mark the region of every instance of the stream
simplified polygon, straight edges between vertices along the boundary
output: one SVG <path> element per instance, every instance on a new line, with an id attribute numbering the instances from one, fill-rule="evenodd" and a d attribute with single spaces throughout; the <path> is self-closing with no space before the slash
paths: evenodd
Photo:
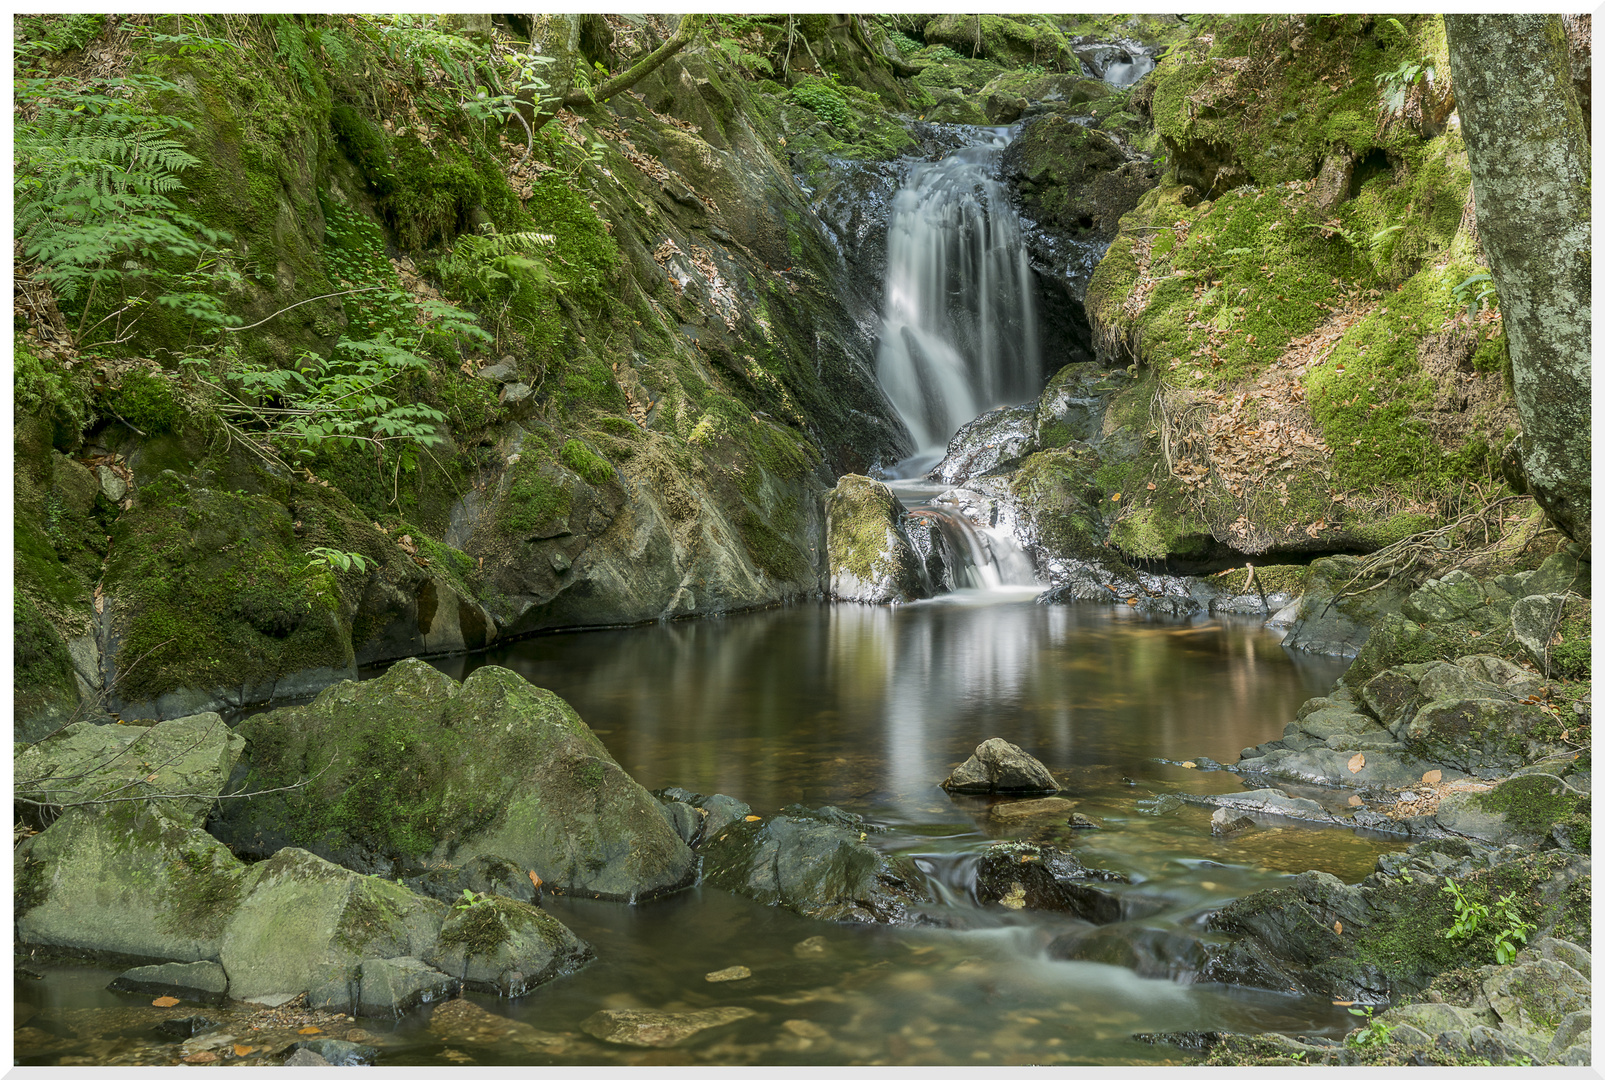
<path id="1" fill-rule="evenodd" d="M 728 617 L 523 639 L 487 653 L 433 661 L 456 678 L 485 663 L 506 666 L 569 700 L 626 770 L 649 789 L 672 785 L 737 796 L 765 815 L 787 804 L 834 805 L 868 818 L 874 845 L 914 856 L 936 887 L 929 911 L 951 927 L 897 928 L 820 923 L 704 886 L 643 906 L 547 896 L 544 907 L 595 947 L 595 962 L 518 1000 L 466 995 L 506 1024 L 495 1038 L 432 1022 L 429 1007 L 399 1021 L 359 1021 L 384 1064 L 816 1063 L 821 1064 L 1162 1063 L 1192 1056 L 1130 1038 L 1151 1031 L 1228 1030 L 1340 1035 L 1355 1021 L 1328 1001 L 1199 983 L 1193 964 L 1203 916 L 1234 898 L 1312 868 L 1355 882 L 1399 843 L 1297 824 L 1216 840 L 1204 806 L 1153 817 L 1144 803 L 1165 792 L 1217 793 L 1241 788 L 1234 774 L 1166 764 L 1200 755 L 1230 761 L 1242 747 L 1274 736 L 1303 699 L 1327 689 L 1343 662 L 1292 656 L 1252 620 L 1172 620 L 1105 606 L 1034 604 L 1034 589 L 967 590 L 899 607 L 809 603 Z M 977 907 L 970 889 L 975 855 L 996 839 L 1035 833 L 997 826 L 984 799 L 947 796 L 937 784 L 985 737 L 1013 740 L 1041 758 L 1098 828 L 1049 832 L 1090 867 L 1124 872 L 1123 922 L 1099 930 L 1067 914 Z M 147 1003 L 104 990 L 117 969 L 58 965 L 17 983 L 19 1064 L 164 1061 Z M 742 1004 L 759 1016 L 702 1033 L 675 1050 L 623 1050 L 581 1035 L 577 1025 L 599 1008 L 683 1009 Z M 1051 956 L 1054 939 L 1094 933 L 1139 956 L 1139 968 Z M 707 983 L 705 974 L 739 963 L 754 973 L 739 982 Z"/>

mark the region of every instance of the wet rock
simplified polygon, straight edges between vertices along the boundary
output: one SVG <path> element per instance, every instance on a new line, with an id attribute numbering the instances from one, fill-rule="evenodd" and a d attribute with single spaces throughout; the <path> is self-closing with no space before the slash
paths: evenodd
<path id="1" fill-rule="evenodd" d="M 219 1004 L 227 998 L 228 978 L 222 966 L 209 960 L 184 964 L 174 963 L 137 967 L 124 972 L 108 985 L 109 990 L 154 997 L 168 995 L 205 1004 Z"/>
<path id="2" fill-rule="evenodd" d="M 955 770 L 941 785 L 952 794 L 1057 792 L 1060 786 L 1043 764 L 1019 747 L 1000 738 L 992 738 L 977 746 L 973 755 Z"/>
<path id="3" fill-rule="evenodd" d="M 702 845 L 704 882 L 764 903 L 779 905 L 811 918 L 855 922 L 903 923 L 915 920 L 912 906 L 927 898 L 923 877 L 910 858 L 886 856 L 865 843 L 867 828 L 863 819 L 830 806 L 815 810 L 793 804 L 762 820 L 735 822 Z"/>
<path id="4" fill-rule="evenodd" d="M 1136 207 L 1143 194 L 1157 184 L 1160 170 L 1148 160 L 1135 160 L 1121 143 L 1108 133 L 1055 112 L 1026 119 L 1020 134 L 1003 154 L 1002 169 L 1018 191 L 1021 213 L 1046 228 L 1077 238 L 1093 236 L 1107 243 L 1118 231 L 1119 219 Z"/>
<path id="5" fill-rule="evenodd" d="M 189 798 L 163 799 L 164 813 L 197 827 L 203 822 L 246 744 L 215 712 L 208 712 L 164 722 L 149 728 L 83 722 L 72 724 L 38 743 L 17 745 L 14 755 L 14 791 L 20 796 L 52 808 L 115 795 L 145 794 L 166 796 L 193 795 Z"/>
<path id="6" fill-rule="evenodd" d="M 730 1024 L 757 1015 L 753 1010 L 740 1007 L 717 1008 L 675 1013 L 640 1010 L 604 1010 L 593 1014 L 580 1024 L 581 1030 L 602 1041 L 628 1046 L 659 1047 L 675 1046 L 701 1031 Z"/>
<path id="7" fill-rule="evenodd" d="M 944 484 L 956 484 L 1014 465 L 1033 450 L 1035 406 L 1009 406 L 984 413 L 962 427 L 949 442 L 945 456 L 931 472 L 932 478 Z"/>
<path id="8" fill-rule="evenodd" d="M 977 865 L 975 887 L 980 904 L 998 903 L 1008 907 L 1068 912 L 1098 924 L 1114 922 L 1121 917 L 1120 899 L 1104 883 L 1126 881 L 1122 874 L 1088 869 L 1072 854 L 1048 844 L 1015 841 L 995 844 L 984 851 Z"/>
<path id="9" fill-rule="evenodd" d="M 358 970 L 356 999 L 343 1006 L 356 1016 L 395 1018 L 423 1004 L 450 998 L 461 992 L 462 985 L 459 980 L 412 957 L 364 960 Z"/>
<path id="10" fill-rule="evenodd" d="M 1325 654 L 1357 657 L 1376 625 L 1387 615 L 1398 613 L 1408 593 L 1402 585 L 1389 582 L 1367 591 L 1357 592 L 1379 582 L 1361 578 L 1362 564 L 1359 557 L 1340 555 L 1317 559 L 1312 563 L 1297 621 L 1282 642 L 1284 647 Z M 1377 664 L 1363 675 L 1356 671 L 1350 681 L 1366 678 L 1395 662 L 1391 660 Z"/>
<path id="11" fill-rule="evenodd" d="M 467 867 L 482 855 L 516 866 L 511 882 L 533 870 L 544 885 L 584 896 L 642 900 L 683 887 L 695 877 L 694 855 L 659 812 L 650 794 L 620 769 L 601 742 L 563 700 L 502 667 L 481 667 L 459 684 L 419 660 L 402 660 L 377 680 L 333 686 L 309 705 L 249 717 L 237 728 L 250 745 L 240 781 L 258 788 L 279 787 L 317 774 L 318 780 L 299 789 L 229 802 L 213 825 L 213 832 L 242 853 L 265 854 L 302 840 L 316 844 L 320 854 L 344 865 L 378 869 L 394 864 L 415 874 L 444 859 Z M 385 760 L 383 770 L 364 763 Z"/>
<path id="12" fill-rule="evenodd" d="M 743 821 L 753 813 L 749 804 L 727 795 L 719 794 L 703 796 L 676 786 L 653 792 L 663 805 L 679 804 L 687 806 L 696 812 L 698 821 L 692 844 L 695 848 L 734 822 Z M 689 826 L 690 821 L 671 809 L 677 819 Z"/>
<path id="13" fill-rule="evenodd" d="M 1069 823 L 1070 827 L 1077 829 L 1094 829 L 1103 827 L 1097 820 L 1080 813 L 1073 813 L 1070 818 Z"/>
<path id="14" fill-rule="evenodd" d="M 1179 812 L 1186 804 L 1185 800 L 1174 794 L 1167 793 L 1146 801 L 1139 801 L 1137 808 L 1139 812 L 1152 816 L 1163 816 Z"/>
<path id="15" fill-rule="evenodd" d="M 1182 796 L 1186 801 L 1218 806 L 1225 811 L 1226 821 L 1236 820 L 1234 816 L 1254 813 L 1322 823 L 1333 823 L 1337 819 L 1314 800 L 1289 796 L 1285 791 L 1275 788 L 1264 788 L 1245 792 L 1206 796 Z"/>
<path id="16" fill-rule="evenodd" d="M 869 478 L 850 474 L 839 480 L 836 488 L 825 496 L 826 542 L 830 579 L 829 592 L 835 599 L 874 603 L 900 603 L 930 595 L 922 572 L 923 564 L 901 528 L 902 508 L 896 497 L 887 486 Z"/>
<path id="17" fill-rule="evenodd" d="M 1120 374 L 1092 361 L 1067 365 L 1052 377 L 1037 400 L 1032 419 L 1033 444 L 1036 449 L 1060 448 L 1077 441 L 1090 442 L 1100 437 L 1108 401 L 1127 384 Z"/>
<path id="18" fill-rule="evenodd" d="M 438 969 L 456 975 L 467 988 L 512 997 L 523 996 L 549 980 L 578 969 L 593 957 L 592 948 L 556 919 L 539 908 L 502 897 L 489 897 L 453 908 L 441 928 L 437 942 L 423 956 Z"/>
<path id="19" fill-rule="evenodd" d="M 1225 1037 L 1222 1033 L 1211 1031 L 1184 1031 L 1179 1032 L 1141 1033 L 1131 1036 L 1135 1040 L 1152 1045 L 1171 1045 L 1183 1050 L 1198 1053 L 1205 1053 L 1223 1042 Z"/>

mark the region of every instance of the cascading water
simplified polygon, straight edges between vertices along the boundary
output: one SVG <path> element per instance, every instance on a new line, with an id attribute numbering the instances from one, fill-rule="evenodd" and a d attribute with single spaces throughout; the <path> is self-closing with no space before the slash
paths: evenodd
<path id="1" fill-rule="evenodd" d="M 1039 390 L 1040 365 L 1031 274 L 1020 224 L 996 175 L 997 160 L 1010 138 L 1007 129 L 979 129 L 978 141 L 939 161 L 915 165 L 895 199 L 889 226 L 882 323 L 877 360 L 879 382 L 914 438 L 920 457 L 940 452 L 958 428 L 987 409 L 1028 398 Z"/>
<path id="2" fill-rule="evenodd" d="M 879 382 L 913 437 L 917 452 L 890 471 L 896 477 L 920 477 L 942 457 L 951 436 L 985 410 L 1031 398 L 1040 388 L 1041 377 L 1033 283 L 1021 224 L 996 176 L 999 157 L 1011 138 L 1010 129 L 975 129 L 974 142 L 938 162 L 915 164 L 894 200 L 888 229 L 887 264 L 877 368 Z M 1003 530 L 985 527 L 932 498 L 943 489 L 904 484 L 898 494 L 936 527 L 946 553 L 947 589 L 988 590 L 1036 584 L 1030 559 Z"/>

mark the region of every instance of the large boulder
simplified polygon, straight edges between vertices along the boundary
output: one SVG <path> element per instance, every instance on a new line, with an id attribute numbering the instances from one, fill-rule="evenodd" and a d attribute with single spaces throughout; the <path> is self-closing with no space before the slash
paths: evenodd
<path id="1" fill-rule="evenodd" d="M 930 596 L 930 587 L 923 573 L 924 565 L 901 528 L 902 506 L 887 486 L 864 476 L 845 475 L 825 498 L 830 595 L 836 599 L 875 603 L 898 603 Z"/>
<path id="2" fill-rule="evenodd" d="M 862 818 L 829 806 L 815 810 L 793 804 L 770 818 L 737 821 L 702 843 L 705 882 L 767 904 L 783 906 L 807 917 L 848 922 L 904 923 L 916 920 L 911 907 L 927 897 L 922 875 L 908 858 L 886 856 L 866 844 L 867 827 Z"/>
<path id="3" fill-rule="evenodd" d="M 217 713 L 208 712 L 144 727 L 78 722 L 35 744 L 18 746 L 14 756 L 14 795 L 36 816 L 47 810 L 96 799 L 162 795 L 166 812 L 194 826 L 202 824 L 246 743 L 229 729 Z"/>
<path id="4" fill-rule="evenodd" d="M 430 949 L 438 938 L 445 913 L 442 903 L 413 893 L 399 884 L 345 869 L 300 848 L 286 848 L 242 874 L 239 902 L 221 938 L 220 959 L 229 976 L 231 998 L 277 1005 L 305 992 L 314 1007 L 346 1001 L 364 960 L 418 956 Z"/>
<path id="5" fill-rule="evenodd" d="M 621 769 L 593 733 L 563 700 L 499 666 L 476 669 L 461 685 L 421 661 L 405 659 L 377 680 L 332 686 L 309 705 L 250 717 L 238 727 L 249 747 L 235 780 L 253 789 L 307 782 L 295 789 L 227 803 L 214 831 L 242 853 L 265 855 L 294 843 L 355 869 L 419 873 L 443 863 L 462 866 L 483 855 L 506 860 L 551 888 L 597 898 L 642 900 L 681 888 L 694 878 L 694 856 L 657 809 L 652 796 Z"/>
<path id="6" fill-rule="evenodd" d="M 997 793 L 1050 793 L 1060 790 L 1060 785 L 1042 763 L 1019 747 L 1000 738 L 992 738 L 977 746 L 974 753 L 943 782 L 942 786 L 951 793 L 974 794 Z"/>
<path id="7" fill-rule="evenodd" d="M 1034 409 L 1030 406 L 1008 406 L 984 413 L 962 427 L 950 440 L 944 457 L 932 471 L 932 478 L 944 484 L 951 485 L 1014 465 L 1033 450 L 1033 429 Z"/>
<path id="8" fill-rule="evenodd" d="M 109 954 L 142 962 L 218 960 L 224 932 L 243 896 L 246 871 L 223 844 L 163 804 L 132 802 L 69 809 L 47 829 L 19 844 L 14 853 L 16 935 L 22 945 L 45 946 L 80 954 Z"/>

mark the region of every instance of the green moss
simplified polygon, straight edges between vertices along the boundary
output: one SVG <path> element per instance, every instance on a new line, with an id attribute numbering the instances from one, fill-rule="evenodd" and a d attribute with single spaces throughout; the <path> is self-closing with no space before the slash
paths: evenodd
<path id="1" fill-rule="evenodd" d="M 148 435 L 157 435 L 181 429 L 185 425 L 186 411 L 178 399 L 172 382 L 165 377 L 142 368 L 134 368 L 124 374 L 118 387 L 107 395 L 106 404 L 107 410 L 122 418 Z"/>
<path id="2" fill-rule="evenodd" d="M 490 897 L 482 897 L 464 907 L 456 908 L 441 930 L 440 945 L 445 948 L 461 948 L 467 957 L 492 955 L 512 940 L 512 934 L 502 909 Z"/>
<path id="3" fill-rule="evenodd" d="M 67 450 L 77 445 L 82 431 L 96 415 L 88 379 L 77 371 L 65 369 L 52 355 L 42 358 L 35 354 L 23 336 L 15 334 L 13 357 L 14 414 L 18 418 L 41 418 L 50 424 L 50 443 L 58 449 Z"/>
<path id="4" fill-rule="evenodd" d="M 1098 462 L 1096 455 L 1080 448 L 1039 452 L 1028 457 L 1011 480 L 1011 488 L 1027 512 L 1044 545 L 1056 554 L 1075 555 L 1091 552 L 1101 541 L 1101 511 L 1097 505 L 1100 500 L 1093 478 Z"/>
<path id="5" fill-rule="evenodd" d="M 15 918 L 20 918 L 28 912 L 44 903 L 50 896 L 50 875 L 44 862 L 33 857 L 32 852 L 23 854 L 17 866 L 13 889 L 14 902 L 13 913 Z"/>
<path id="6" fill-rule="evenodd" d="M 1587 600 L 1569 600 L 1557 632 L 1558 642 L 1552 642 L 1549 655 L 1551 675 L 1567 679 L 1591 679 L 1591 602 Z"/>
<path id="7" fill-rule="evenodd" d="M 559 453 L 559 460 L 594 486 L 600 486 L 607 483 L 614 478 L 614 468 L 611 463 L 596 453 L 581 440 L 570 438 L 563 443 Z"/>
<path id="8" fill-rule="evenodd" d="M 619 250 L 596 211 L 574 186 L 561 176 L 549 176 L 533 186 L 526 207 L 534 230 L 553 235 L 556 241 L 550 257 L 554 272 L 563 280 L 565 294 L 587 305 L 602 305 L 608 297 L 608 288 L 614 281 L 619 269 Z"/>
<path id="9" fill-rule="evenodd" d="M 795 582 L 808 580 L 811 576 L 811 565 L 808 559 L 788 537 L 789 533 L 778 532 L 756 512 L 745 508 L 736 522 L 743 542 L 754 564 L 778 581 Z"/>
<path id="10" fill-rule="evenodd" d="M 1590 811 L 1590 799 L 1570 791 L 1556 778 L 1538 774 L 1511 777 L 1489 791 L 1477 793 L 1472 798 L 1476 806 L 1488 811 L 1504 815 L 1508 823 L 1528 835 L 1545 836 L 1553 824 L 1572 815 L 1580 815 L 1585 822 Z"/>
<path id="11" fill-rule="evenodd" d="M 572 493 L 553 477 L 544 457 L 538 454 L 533 446 L 520 453 L 520 460 L 514 468 L 508 492 L 498 511 L 498 524 L 504 531 L 516 535 L 530 535 L 567 516 L 572 506 Z"/>
<path id="12" fill-rule="evenodd" d="M 220 934 L 232 918 L 241 900 L 241 869 L 225 850 L 212 844 L 198 849 L 186 849 L 166 867 L 168 894 L 161 918 L 168 932 L 207 936 Z"/>

